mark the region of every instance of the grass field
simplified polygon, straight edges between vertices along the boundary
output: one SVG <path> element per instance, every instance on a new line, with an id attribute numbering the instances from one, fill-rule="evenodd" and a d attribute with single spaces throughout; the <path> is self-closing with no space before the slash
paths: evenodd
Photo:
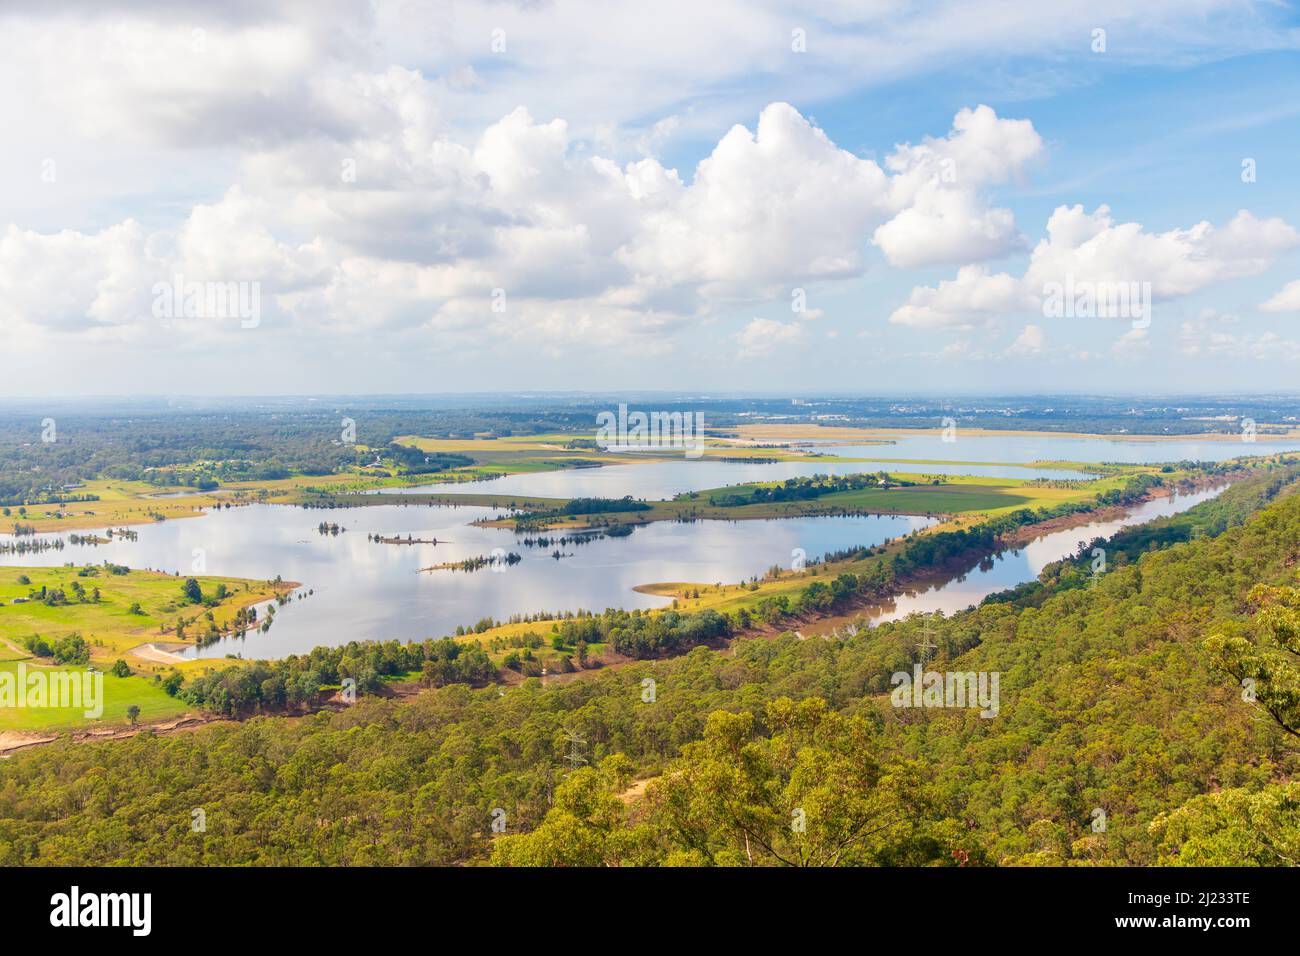
<path id="1" fill-rule="evenodd" d="M 120 678 L 103 673 L 103 706 L 101 715 L 96 719 L 87 718 L 83 709 L 46 707 L 0 707 L 0 732 L 9 731 L 35 732 L 82 728 L 94 725 L 128 724 L 127 710 L 132 704 L 139 708 L 138 721 L 144 724 L 180 716 L 190 710 L 185 703 L 169 696 L 148 678 L 136 675 Z M 60 667 L 42 667 L 27 660 L 26 665 L 28 672 L 61 672 L 84 671 L 84 668 Z M 0 671 L 16 675 L 17 661 L 1 661 Z"/>
<path id="2" fill-rule="evenodd" d="M 90 647 L 91 661 L 105 668 L 121 657 L 137 668 L 152 672 L 169 668 L 131 654 L 132 650 L 148 642 L 179 643 L 173 631 L 177 618 L 204 619 L 209 610 L 218 626 L 233 619 L 238 608 L 272 599 L 276 592 L 268 583 L 228 577 L 198 577 L 204 595 L 211 595 L 218 584 L 225 584 L 230 595 L 213 609 L 186 603 L 180 591 L 184 578 L 158 572 L 132 570 L 119 576 L 101 568 L 96 575 L 81 577 L 74 567 L 0 568 L 0 646 L 21 649 L 23 638 L 37 634 L 49 643 L 77 631 Z M 72 604 L 51 606 L 37 600 L 15 605 L 14 600 L 43 587 L 63 590 Z M 98 603 L 79 603 L 72 595 L 72 582 L 80 583 L 88 595 L 96 586 L 101 591 Z M 140 613 L 131 613 L 132 604 L 138 604 Z"/>

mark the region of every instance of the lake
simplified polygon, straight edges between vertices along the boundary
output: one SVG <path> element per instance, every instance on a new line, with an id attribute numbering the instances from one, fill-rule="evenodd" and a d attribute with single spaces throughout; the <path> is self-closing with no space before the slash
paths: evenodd
<path id="1" fill-rule="evenodd" d="M 821 474 L 841 475 L 880 470 L 934 474 L 1057 480 L 1086 479 L 1093 476 L 1071 468 L 1031 468 L 1023 464 L 1034 461 L 1117 462 L 1220 461 L 1244 455 L 1300 450 L 1300 441 L 1286 441 L 1126 440 L 1026 435 L 966 436 L 958 429 L 955 442 L 944 442 L 937 432 L 891 437 L 892 443 L 845 445 L 801 441 L 797 447 L 833 456 L 867 459 L 859 462 L 786 462 L 750 463 L 709 460 L 653 460 L 641 463 L 518 474 L 472 483 L 437 482 L 419 486 L 385 489 L 375 493 L 392 494 L 415 492 L 469 492 L 542 497 L 622 497 L 666 499 L 685 492 L 750 482 L 775 481 Z M 909 466 L 890 459 L 943 462 Z M 746 449 L 737 447 L 736 456 L 743 456 Z"/>
<path id="2" fill-rule="evenodd" d="M 1153 463 L 1183 461 L 1221 461 L 1245 455 L 1261 455 L 1300 449 L 1300 440 L 1267 441 L 1262 439 L 1252 443 L 1235 440 L 1212 441 L 1189 439 L 1152 440 L 1030 435 L 964 436 L 959 428 L 953 442 L 944 442 L 940 432 L 890 437 L 892 444 L 851 444 L 799 443 L 799 447 L 813 448 L 828 454 L 865 458 L 880 461 L 887 459 L 956 459 L 979 462 L 1072 461 L 1078 462 Z"/>
<path id="3" fill-rule="evenodd" d="M 731 583 L 765 573 L 773 564 L 789 568 L 799 549 L 810 559 L 853 546 L 872 546 L 930 525 L 933 519 L 911 516 L 818 517 L 754 521 L 659 522 L 637 528 L 628 536 L 563 547 L 567 557 L 551 558 L 554 547 L 528 548 L 512 530 L 469 526 L 468 522 L 498 513 L 488 508 L 394 505 L 324 511 L 272 505 L 251 505 L 211 511 L 204 516 L 138 526 L 139 539 L 26 554 L 0 554 L 0 565 L 53 565 L 109 562 L 191 575 L 197 553 L 207 574 L 296 581 L 314 593 L 279 609 L 270 631 L 217 642 L 189 655 L 218 658 L 230 653 L 269 659 L 360 639 L 420 639 L 446 636 L 487 616 L 504 621 L 512 615 L 548 610 L 663 607 L 672 600 L 632 590 L 637 585 L 660 582 Z M 433 565 L 491 554 L 497 548 L 520 554 L 523 561 L 503 569 L 419 571 Z M 368 533 L 438 540 L 439 544 L 385 544 L 367 540 Z M 347 529 L 336 536 L 317 532 L 322 518 Z"/>
<path id="4" fill-rule="evenodd" d="M 636 528 L 631 535 L 563 546 L 564 558 L 551 557 L 554 546 L 530 548 L 511 530 L 471 526 L 474 520 L 499 514 L 499 508 L 393 505 L 323 511 L 268 504 L 211 510 L 205 516 L 137 526 L 138 540 L 0 557 L 8 565 L 110 562 L 165 571 L 298 581 L 309 595 L 280 609 L 269 632 L 224 640 L 188 654 L 208 658 L 234 653 L 269 659 L 360 639 L 420 639 L 449 635 L 459 625 L 544 611 L 658 608 L 671 601 L 632 590 L 637 585 L 663 582 L 732 583 L 763 574 L 774 565 L 788 567 L 800 553 L 811 560 L 833 551 L 878 544 L 928 526 L 933 520 L 914 516 L 817 517 L 746 521 L 660 522 Z M 560 497 L 597 496 L 663 498 L 694 489 L 820 473 L 850 473 L 876 469 L 860 463 L 748 463 L 673 460 L 518 475 L 451 487 L 455 489 Z M 1005 552 L 949 583 L 903 596 L 871 617 L 874 623 L 921 611 L 955 611 L 979 602 L 989 594 L 1035 578 L 1043 566 L 1075 551 L 1079 541 L 1111 534 L 1120 527 L 1184 510 L 1215 491 L 1145 502 L 1121 518 L 1043 536 L 1022 549 Z M 890 446 L 836 446 L 835 452 L 926 458 L 944 455 L 985 461 L 1076 460 L 1223 458 L 1244 451 L 1234 442 L 1116 442 L 1094 439 L 1024 437 L 960 438 L 952 445 L 936 435 L 909 436 Z M 519 553 L 520 563 L 472 572 L 422 569 L 490 554 Z M 436 539 L 438 544 L 384 544 L 366 539 L 369 534 Z M 1039 476 L 1074 477 L 1077 471 L 1020 469 Z M 318 533 L 321 519 L 344 527 L 338 536 Z M 989 465 L 999 474 L 1010 473 L 1005 465 Z M 1263 453 L 1264 442 L 1247 449 Z"/>
<path id="5" fill-rule="evenodd" d="M 685 492 L 752 482 L 777 481 L 820 474 L 841 475 L 880 471 L 1021 478 L 1084 479 L 1096 477 L 1074 469 L 1054 468 L 1031 468 L 1015 465 L 966 465 L 950 463 L 919 466 L 863 462 L 789 462 L 751 463 L 680 459 L 517 474 L 469 483 L 446 482 L 378 490 L 376 495 L 427 492 L 498 493 L 505 495 L 549 497 L 621 497 L 625 495 L 649 500 L 668 499 Z M 827 454 L 864 457 L 857 452 L 825 448 Z M 893 446 L 867 446 L 875 456 Z"/>

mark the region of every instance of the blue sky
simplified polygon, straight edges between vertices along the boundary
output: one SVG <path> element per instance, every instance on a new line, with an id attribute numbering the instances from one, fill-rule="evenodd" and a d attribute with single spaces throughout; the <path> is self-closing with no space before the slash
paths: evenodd
<path id="1" fill-rule="evenodd" d="M 0 162 L 0 333 L 31 361 L 0 386 L 7 395 L 621 388 L 968 391 L 1208 391 L 1292 388 L 1300 355 L 1300 33 L 1293 5 L 1220 0 L 1144 4 L 976 2 L 664 5 L 423 3 L 234 5 L 122 3 L 11 4 L 0 16 L 0 115 L 15 145 Z M 1049 316 L 1042 301 L 1051 282 L 1152 287 L 1151 315 Z M 212 304 L 213 288 L 255 289 L 256 317 Z M 210 297 L 193 315 L 169 312 L 177 280 Z M 1242 182 L 1244 159 L 1254 160 L 1255 182 Z"/>
<path id="2" fill-rule="evenodd" d="M 810 110 L 835 142 L 867 155 L 914 136 L 918 126 L 936 130 L 962 105 L 985 102 L 1004 116 L 1029 118 L 1048 144 L 1048 158 L 1027 182 L 999 189 L 997 200 L 1012 209 L 1032 244 L 1053 209 L 1062 204 L 1109 205 L 1117 218 L 1137 221 L 1156 232 L 1207 220 L 1221 223 L 1243 208 L 1300 223 L 1300 58 L 1295 51 L 1269 51 L 1185 64 L 1148 65 L 1088 59 L 1059 86 L 1026 95 L 999 90 L 998 71 L 930 75 L 840 97 Z M 867 382 L 895 389 L 913 383 L 996 392 L 1003 387 L 1047 390 L 1060 383 L 1079 390 L 1296 389 L 1297 354 L 1283 351 L 1271 357 L 1178 354 L 1177 332 L 1183 322 L 1195 322 L 1206 309 L 1240 318 L 1230 326 L 1236 334 L 1271 332 L 1288 341 L 1300 340 L 1300 314 L 1261 314 L 1254 307 L 1300 275 L 1300 251 L 1289 251 L 1259 276 L 1232 280 L 1159 306 L 1163 322 L 1153 327 L 1151 353 L 1089 364 L 1065 359 L 1044 368 L 1036 358 L 1007 362 L 943 362 L 941 371 L 917 360 L 900 376 L 888 368 L 899 353 L 926 349 L 926 334 L 880 325 L 891 307 L 917 282 L 935 283 L 949 274 L 945 269 L 889 270 L 878 254 L 864 279 L 827 292 L 828 326 L 852 335 L 865 318 L 881 343 L 877 362 L 866 358 Z M 1047 334 L 1103 352 L 1117 336 L 1113 325 L 1099 319 L 1092 327 L 1044 328 Z M 826 361 L 851 378 L 862 356 L 840 355 Z M 819 363 L 791 380 L 815 388 L 824 373 Z M 1259 175 L 1254 183 L 1241 182 L 1242 159 L 1255 158 Z M 995 266 L 1023 267 L 1024 254 L 994 261 Z M 688 167 L 700 151 L 682 152 L 679 162 Z"/>

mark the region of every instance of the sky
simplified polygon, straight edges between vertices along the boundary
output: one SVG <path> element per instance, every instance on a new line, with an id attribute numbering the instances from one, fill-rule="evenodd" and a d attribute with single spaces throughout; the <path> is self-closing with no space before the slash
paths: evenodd
<path id="1" fill-rule="evenodd" d="M 1292 3 L 1237 0 L 845 2 L 336 2 L 8 0 L 0 23 L 0 339 L 8 356 L 0 395 L 396 393 L 538 389 L 677 389 L 701 391 L 1148 392 L 1300 391 L 1300 16 Z"/>

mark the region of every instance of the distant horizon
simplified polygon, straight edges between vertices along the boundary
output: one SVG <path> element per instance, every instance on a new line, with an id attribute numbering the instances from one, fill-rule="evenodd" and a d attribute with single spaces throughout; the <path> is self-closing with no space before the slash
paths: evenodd
<path id="1" fill-rule="evenodd" d="M 218 393 L 150 392 L 97 393 L 46 395 L 0 395 L 0 404 L 15 402 L 37 402 L 126 401 L 130 400 L 167 401 L 190 400 L 243 401 L 290 399 L 315 400 L 385 398 L 408 400 L 454 398 L 580 396 L 618 397 L 655 396 L 687 397 L 702 400 L 727 399 L 759 399 L 770 400 L 820 398 L 835 399 L 906 398 L 936 401 L 966 399 L 1094 398 L 1115 399 L 1193 399 L 1201 401 L 1216 399 L 1300 399 L 1300 389 L 1290 391 L 1277 389 L 1208 391 L 1204 392 L 1095 390 L 1079 391 L 925 391 L 828 389 L 819 391 L 738 389 L 734 390 L 674 389 L 535 389 L 514 390 L 490 389 L 468 389 L 431 392 L 409 391 Z"/>

